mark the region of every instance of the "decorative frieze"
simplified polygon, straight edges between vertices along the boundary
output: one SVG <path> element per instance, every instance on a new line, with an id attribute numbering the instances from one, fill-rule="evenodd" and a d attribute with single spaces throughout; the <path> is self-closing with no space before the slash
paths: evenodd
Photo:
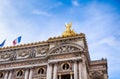
<path id="1" fill-rule="evenodd" d="M 10 54 L 8 53 L 4 53 L 6 54 L 1 54 L 1 59 L 5 59 L 5 60 L 10 58 Z"/>
<path id="2" fill-rule="evenodd" d="M 39 61 L 41 60 L 38 60 L 34 61 L 30 61 L 17 63 L 7 64 L 0 65 L 0 69 L 5 68 L 18 67 L 22 66 L 33 65 L 33 66 L 37 64 L 42 64 L 46 63 L 46 60 L 43 60 Z"/>
<path id="3" fill-rule="evenodd" d="M 48 47 L 44 48 L 46 47 L 42 47 L 40 48 L 36 48 L 36 56 L 45 56 L 48 50 Z"/>

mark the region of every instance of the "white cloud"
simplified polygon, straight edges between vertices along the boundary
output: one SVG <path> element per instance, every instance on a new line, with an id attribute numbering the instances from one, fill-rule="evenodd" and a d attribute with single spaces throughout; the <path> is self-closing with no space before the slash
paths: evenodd
<path id="1" fill-rule="evenodd" d="M 79 2 L 76 0 L 72 0 L 72 4 L 77 7 L 78 5 L 79 7 Z"/>

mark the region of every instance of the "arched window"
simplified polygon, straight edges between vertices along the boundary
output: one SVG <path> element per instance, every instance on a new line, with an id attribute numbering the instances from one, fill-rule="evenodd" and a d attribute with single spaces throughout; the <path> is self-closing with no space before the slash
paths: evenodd
<path id="1" fill-rule="evenodd" d="M 0 72 L 0 78 L 3 78 L 3 74 L 4 73 Z"/>
<path id="2" fill-rule="evenodd" d="M 23 71 L 21 70 L 20 69 L 17 73 L 17 77 L 23 76 Z"/>
<path id="3" fill-rule="evenodd" d="M 64 70 L 68 70 L 70 67 L 68 63 L 64 63 L 66 64 L 63 64 L 62 69 Z"/>
<path id="4" fill-rule="evenodd" d="M 39 68 L 38 73 L 39 74 L 43 74 L 44 73 L 44 69 L 43 68 Z"/>

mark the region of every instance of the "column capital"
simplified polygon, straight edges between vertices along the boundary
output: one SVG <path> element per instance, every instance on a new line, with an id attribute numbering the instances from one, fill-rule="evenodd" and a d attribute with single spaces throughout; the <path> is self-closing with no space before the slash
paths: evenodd
<path id="1" fill-rule="evenodd" d="M 70 72 L 70 75 L 74 74 L 72 73 L 74 72 Z"/>
<path id="2" fill-rule="evenodd" d="M 60 72 L 58 75 L 61 76 Z"/>

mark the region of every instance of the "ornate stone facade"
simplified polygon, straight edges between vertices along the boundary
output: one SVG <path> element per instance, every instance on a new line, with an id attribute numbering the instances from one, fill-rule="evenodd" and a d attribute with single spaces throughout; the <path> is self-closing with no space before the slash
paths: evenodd
<path id="1" fill-rule="evenodd" d="M 24 45 L 20 45 L 11 47 L 1 48 L 0 51 L 0 79 L 108 79 L 107 68 L 107 61 L 108 60 L 104 59 L 93 61 L 91 61 L 90 58 L 86 41 L 85 36 L 83 33 L 79 33 L 81 34 L 78 34 L 66 36 L 51 38 L 46 41 L 28 44 Z"/>

